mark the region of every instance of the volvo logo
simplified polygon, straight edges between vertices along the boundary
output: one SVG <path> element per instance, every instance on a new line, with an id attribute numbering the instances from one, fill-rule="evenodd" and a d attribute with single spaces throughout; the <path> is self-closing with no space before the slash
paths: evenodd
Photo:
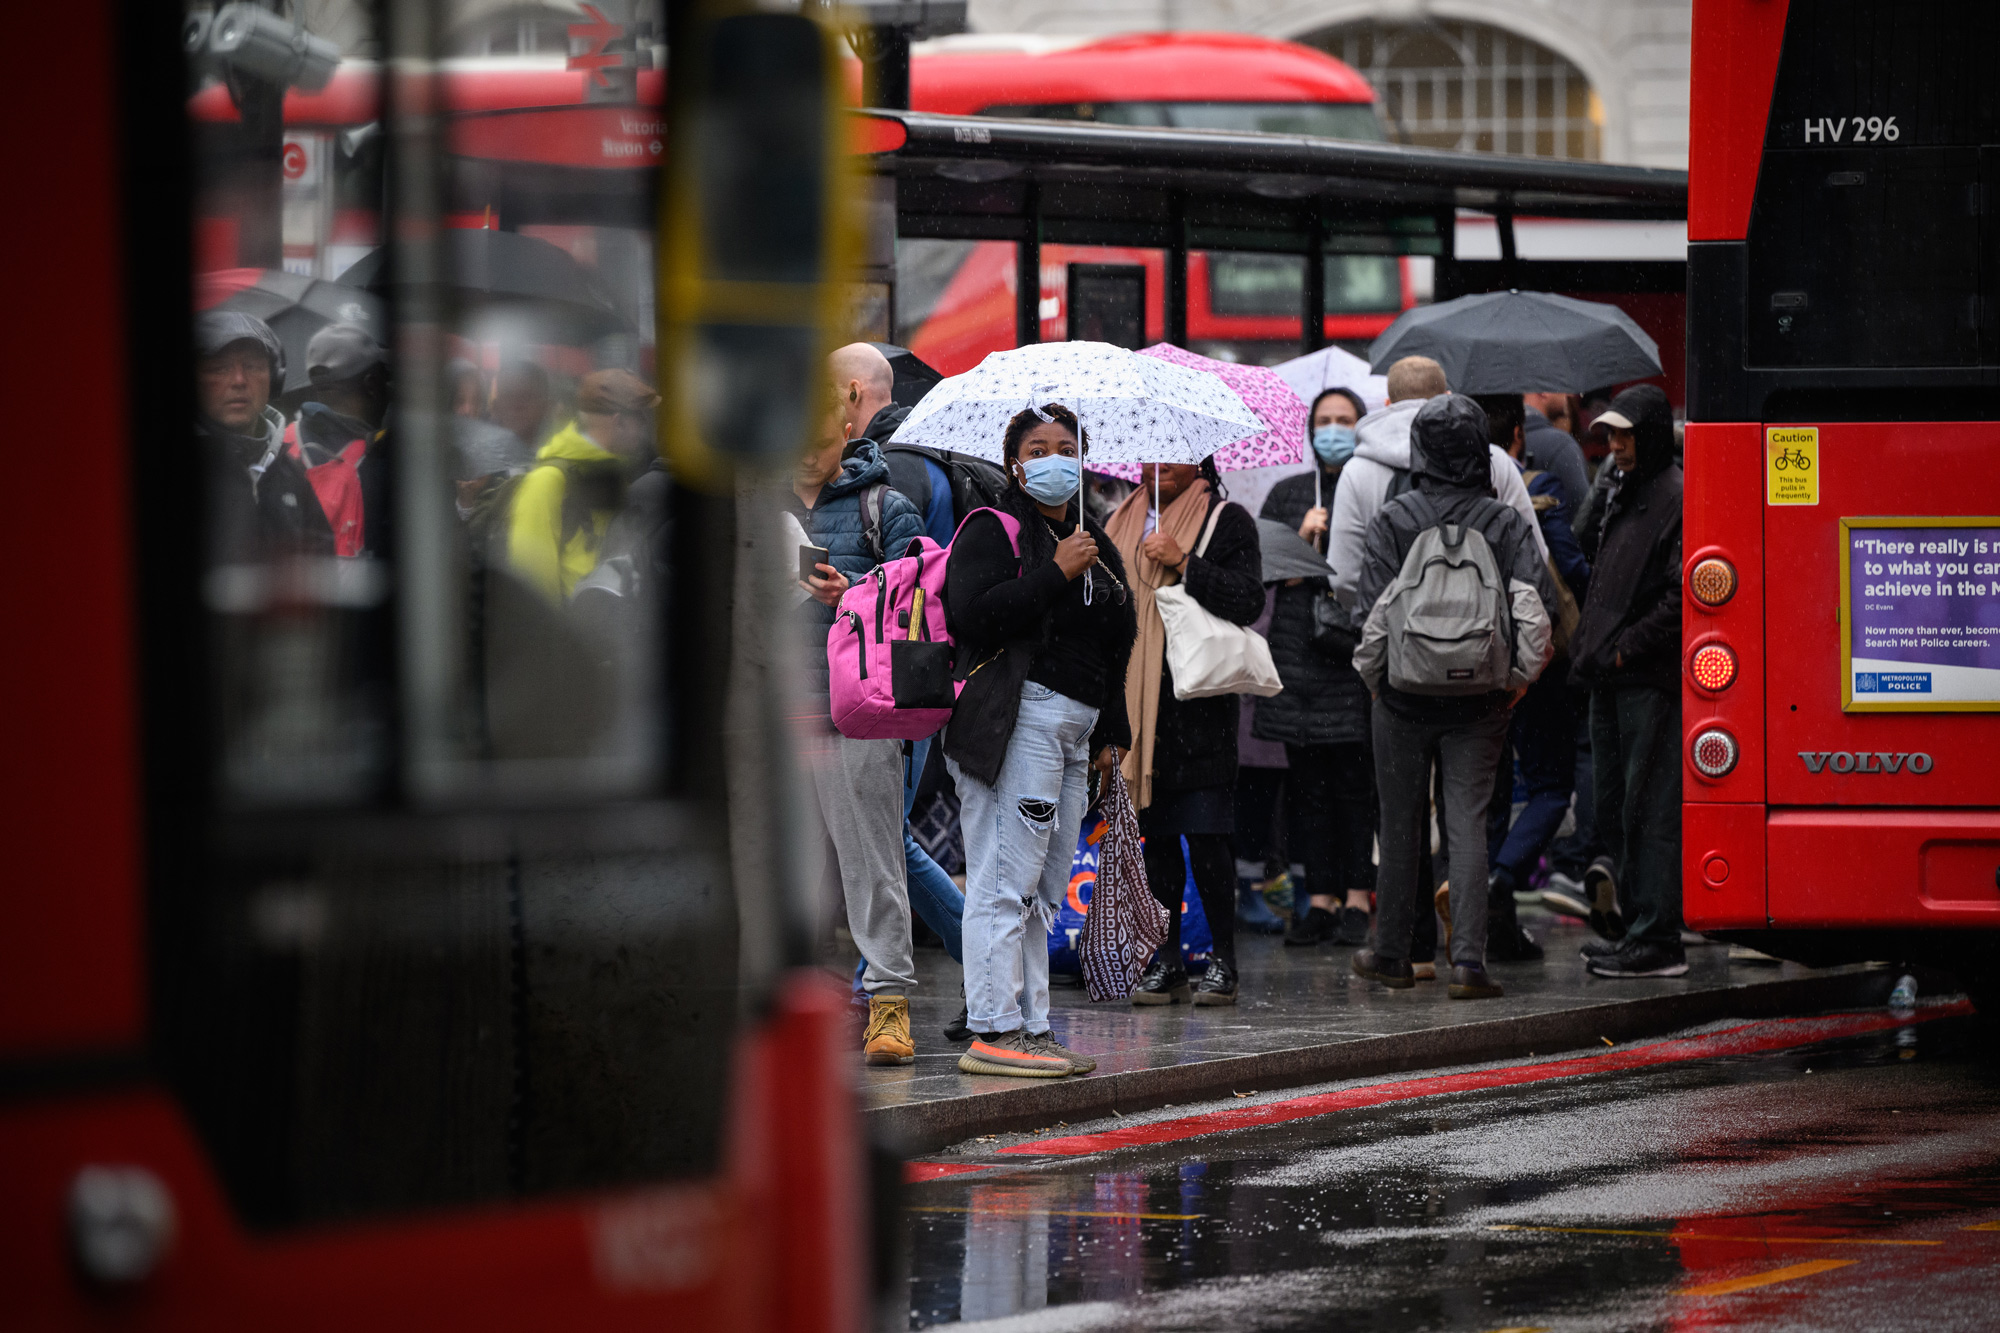
<path id="1" fill-rule="evenodd" d="M 1928 753 L 1852 752 L 1822 752 L 1800 751 L 1799 756 L 1811 773 L 1817 774 L 1830 767 L 1834 773 L 1894 773 L 1905 771 L 1917 775 L 1928 774 L 1933 767 L 1933 759 Z"/>

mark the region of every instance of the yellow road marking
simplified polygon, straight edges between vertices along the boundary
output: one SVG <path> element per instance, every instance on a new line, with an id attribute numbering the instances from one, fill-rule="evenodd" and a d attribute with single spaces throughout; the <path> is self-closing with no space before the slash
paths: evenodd
<path id="1" fill-rule="evenodd" d="M 1851 1265 L 1857 1261 L 1815 1260 L 1774 1269 L 1734 1279 L 1684 1288 L 1677 1294 L 1684 1296 L 1708 1296 L 1721 1295 L 1793 1280 Z"/>
<path id="2" fill-rule="evenodd" d="M 1943 1241 L 1929 1240 L 1810 1237 L 1801 1236 L 1737 1235 L 1717 1233 L 1679 1233 L 1656 1230 L 1579 1228 L 1498 1224 L 1490 1224 L 1488 1229 L 1495 1230 L 1648 1237 L 1661 1239 L 1715 1241 L 1750 1243 L 1901 1246 L 1940 1246 Z M 2000 1230 L 2000 1224 L 1989 1224 L 1989 1229 Z"/>
<path id="3" fill-rule="evenodd" d="M 1962 1229 L 1968 1231 L 1987 1232 L 2000 1231 L 2000 1220 L 1996 1220 L 1968 1226 Z"/>
<path id="4" fill-rule="evenodd" d="M 1490 1330 L 1487 1333 L 1551 1333 L 1549 1326 L 1509 1326 L 1502 1328 Z"/>
<path id="5" fill-rule="evenodd" d="M 980 1213 L 990 1215 L 1029 1215 L 1136 1220 L 1171 1220 L 1175 1221 L 1198 1220 L 1207 1215 L 1040 1209 L 1029 1207 L 999 1209 L 958 1206 L 907 1207 L 904 1211 L 944 1213 Z"/>

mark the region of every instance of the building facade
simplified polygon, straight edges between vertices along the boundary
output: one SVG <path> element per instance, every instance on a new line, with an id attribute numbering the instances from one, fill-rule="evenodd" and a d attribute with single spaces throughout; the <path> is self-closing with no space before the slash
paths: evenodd
<path id="1" fill-rule="evenodd" d="M 1681 168 L 1687 163 L 1691 0 L 1086 0 L 970 0 L 970 24 L 975 31 L 1090 34 L 1159 30 L 1233 30 L 1304 42 L 1346 59 L 1371 80 L 1393 135 L 1413 143 Z"/>

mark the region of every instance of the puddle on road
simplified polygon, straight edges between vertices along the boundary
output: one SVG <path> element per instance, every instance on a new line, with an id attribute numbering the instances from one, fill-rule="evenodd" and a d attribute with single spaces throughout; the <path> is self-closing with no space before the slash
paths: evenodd
<path id="1" fill-rule="evenodd" d="M 1822 1047 L 1413 1103 L 994 1178 L 937 1181 L 910 1188 L 911 1326 L 996 1320 L 995 1330 L 1368 1328 L 1373 1333 L 1428 1329 L 1764 1327 L 1988 1327 L 2000 1294 L 2000 1232 L 1965 1229 L 2000 1217 L 2000 1068 L 1969 1058 L 1967 1024 L 1945 1023 Z"/>

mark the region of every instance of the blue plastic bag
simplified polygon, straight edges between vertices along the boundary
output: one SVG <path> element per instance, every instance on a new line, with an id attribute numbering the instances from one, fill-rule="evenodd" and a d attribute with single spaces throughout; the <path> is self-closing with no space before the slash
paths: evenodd
<path id="1" fill-rule="evenodd" d="M 1065 901 L 1059 906 L 1049 938 L 1050 972 L 1081 978 L 1081 964 L 1075 949 L 1095 883 L 1098 864 L 1098 848 L 1106 832 L 1107 822 L 1095 808 L 1087 813 L 1080 828 Z M 1212 936 L 1189 868 L 1184 881 L 1181 908 L 1181 945 L 1184 964 L 1206 961 L 1212 949 Z M 1192 866 L 1185 839 L 1181 840 L 1184 866 Z"/>

